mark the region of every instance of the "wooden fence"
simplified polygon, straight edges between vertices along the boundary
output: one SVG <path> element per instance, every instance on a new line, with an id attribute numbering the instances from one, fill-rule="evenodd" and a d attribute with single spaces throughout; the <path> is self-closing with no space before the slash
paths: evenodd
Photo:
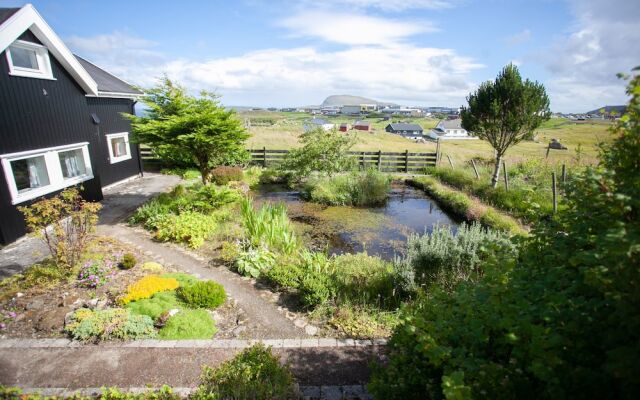
<path id="1" fill-rule="evenodd" d="M 383 172 L 421 172 L 425 166 L 435 166 L 438 158 L 438 152 L 428 153 L 414 153 L 407 151 L 401 152 L 364 151 L 360 152 L 352 151 L 348 153 L 351 157 L 356 158 L 358 165 L 362 168 L 375 168 Z M 251 164 L 267 167 L 280 163 L 289 152 L 288 150 L 274 150 L 264 148 L 249 150 L 251 157 Z M 140 151 L 144 166 L 152 169 L 156 169 L 162 166 L 162 161 L 155 156 L 150 148 L 141 146 Z"/>
<path id="2" fill-rule="evenodd" d="M 407 150 L 403 152 L 361 151 L 363 152 L 353 151 L 348 152 L 349 155 L 357 160 L 357 164 L 362 168 L 375 168 L 383 172 L 420 172 L 424 167 L 431 166 L 435 166 L 438 154 L 436 152 L 432 153 L 412 153 Z M 249 150 L 252 164 L 266 167 L 280 163 L 289 152 L 289 150 L 274 150 L 263 148 Z"/>

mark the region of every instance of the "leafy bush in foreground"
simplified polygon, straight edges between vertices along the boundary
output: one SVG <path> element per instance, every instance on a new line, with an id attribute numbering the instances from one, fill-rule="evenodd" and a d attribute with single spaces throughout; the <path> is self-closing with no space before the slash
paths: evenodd
<path id="1" fill-rule="evenodd" d="M 613 130 L 619 137 L 603 151 L 600 166 L 577 176 L 567 188 L 566 209 L 553 220 L 536 224 L 530 238 L 525 241 L 518 257 L 496 253 L 484 266 L 484 275 L 476 284 L 462 283 L 451 293 L 434 290 L 413 308 L 395 332 L 389 344 L 389 363 L 375 372 L 368 388 L 378 399 L 456 398 L 635 398 L 640 390 L 640 313 L 640 270 L 637 265 L 640 254 L 640 175 L 640 76 L 636 76 L 627 90 L 631 98 L 627 114 Z"/>
<path id="2" fill-rule="evenodd" d="M 213 281 L 199 281 L 191 285 L 183 286 L 177 289 L 178 296 L 187 304 L 193 307 L 213 309 L 223 304 L 226 300 L 226 293 L 223 286 Z"/>
<path id="3" fill-rule="evenodd" d="M 231 360 L 227 361 L 215 369 L 204 367 L 201 377 L 201 383 L 194 397 L 198 399 L 209 399 L 213 400 L 234 399 L 293 399 L 297 397 L 292 373 L 287 365 L 281 365 L 277 357 L 273 355 L 272 351 L 262 345 L 256 345 L 244 350 Z"/>
<path id="4" fill-rule="evenodd" d="M 290 255 L 300 247 L 300 243 L 295 233 L 287 215 L 287 208 L 282 204 L 265 204 L 259 210 L 255 210 L 249 198 L 245 198 L 241 203 L 241 211 L 243 222 L 248 238 L 254 247 L 258 247 L 264 245 L 268 246 L 270 250 L 277 250 Z"/>
<path id="5" fill-rule="evenodd" d="M 132 315 L 129 310 L 117 308 L 113 309 L 97 310 L 95 311 L 83 308 L 76 311 L 72 317 L 72 322 L 65 327 L 65 330 L 70 333 L 74 339 L 85 341 L 92 339 L 98 340 L 121 339 L 138 339 L 154 337 L 156 334 L 152 319 L 144 315 Z"/>

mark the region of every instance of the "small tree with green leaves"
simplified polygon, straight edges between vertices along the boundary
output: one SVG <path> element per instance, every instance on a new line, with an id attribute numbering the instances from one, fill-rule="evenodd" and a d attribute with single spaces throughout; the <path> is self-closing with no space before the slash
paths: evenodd
<path id="1" fill-rule="evenodd" d="M 356 139 L 354 136 L 344 134 L 334 130 L 326 131 L 320 128 L 308 131 L 300 135 L 300 142 L 303 146 L 301 148 L 290 151 L 283 162 L 279 167 L 279 169 L 286 172 L 293 173 L 296 179 L 301 179 L 307 177 L 313 172 L 317 172 L 331 176 L 336 173 L 350 169 L 353 164 L 352 159 L 348 156 L 348 152 L 355 143 Z"/>
<path id="2" fill-rule="evenodd" d="M 218 102 L 218 96 L 210 92 L 202 91 L 199 97 L 189 96 L 183 88 L 164 77 L 156 87 L 146 90 L 142 101 L 150 107 L 150 112 L 145 117 L 131 116 L 134 141 L 147 144 L 176 159 L 190 161 L 199 169 L 204 185 L 211 180 L 211 171 L 216 167 L 222 165 L 236 165 L 248 161 L 248 154 L 243 145 L 249 136 L 233 110 L 227 110 Z"/>
<path id="3" fill-rule="evenodd" d="M 482 139 L 488 141 L 495 151 L 495 166 L 491 182 L 494 188 L 497 184 L 501 160 L 509 148 L 528 138 L 532 137 L 534 130 L 539 127 L 542 122 L 550 118 L 549 99 L 542 84 L 528 80 L 523 81 L 516 66 L 509 64 L 501 72 L 493 82 L 489 81 L 482 83 L 478 89 L 467 97 L 468 107 L 462 107 L 461 115 L 462 119 L 462 126 L 467 130 L 473 132 Z"/>

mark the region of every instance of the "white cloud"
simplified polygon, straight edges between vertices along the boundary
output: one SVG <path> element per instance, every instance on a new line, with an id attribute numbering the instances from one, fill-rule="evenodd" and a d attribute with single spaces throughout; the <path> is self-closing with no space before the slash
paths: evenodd
<path id="1" fill-rule="evenodd" d="M 505 42 L 509 45 L 514 46 L 524 43 L 530 40 L 532 35 L 530 30 L 529 29 L 525 29 L 525 30 L 509 36 L 505 38 Z"/>
<path id="2" fill-rule="evenodd" d="M 314 37 L 331 42 L 349 45 L 386 45 L 398 42 L 408 37 L 421 33 L 438 31 L 430 22 L 410 20 L 399 20 L 365 15 L 351 14 L 342 14 L 319 10 L 309 10 L 300 12 L 279 21 L 279 25 L 292 31 L 292 35 L 298 37 Z"/>
<path id="3" fill-rule="evenodd" d="M 554 110 L 583 112 L 608 104 L 625 104 L 627 99 L 624 90 L 625 83 L 616 78 L 617 72 L 628 72 L 634 67 L 640 64 L 640 30 L 637 25 L 640 18 L 640 2 L 621 0 L 600 0 L 584 1 L 572 0 L 571 7 L 577 19 L 575 26 L 571 33 L 555 42 L 545 57 L 547 66 L 553 77 L 547 84 Z"/>
<path id="4" fill-rule="evenodd" d="M 351 6 L 357 8 L 376 8 L 385 11 L 397 12 L 400 11 L 416 9 L 442 9 L 451 8 L 461 1 L 457 0 L 325 0 L 321 4 L 337 7 Z M 318 1 L 313 1 L 314 6 L 318 5 Z"/>

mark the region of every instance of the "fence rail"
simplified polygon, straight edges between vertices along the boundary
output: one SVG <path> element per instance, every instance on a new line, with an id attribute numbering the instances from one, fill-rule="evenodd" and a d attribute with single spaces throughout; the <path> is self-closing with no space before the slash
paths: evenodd
<path id="1" fill-rule="evenodd" d="M 376 168 L 383 172 L 420 172 L 424 167 L 431 166 L 435 166 L 439 155 L 438 152 L 429 153 L 411 152 L 407 151 L 403 152 L 361 151 L 363 152 L 353 151 L 348 152 L 349 156 L 356 158 L 359 166 L 365 168 Z M 280 163 L 286 156 L 290 150 L 275 150 L 263 148 L 261 149 L 250 149 L 251 159 L 251 164 L 256 165 L 260 165 L 266 167 Z M 144 165 L 151 167 L 158 167 L 162 166 L 162 162 L 153 152 L 150 148 L 141 145 L 140 152 Z"/>

